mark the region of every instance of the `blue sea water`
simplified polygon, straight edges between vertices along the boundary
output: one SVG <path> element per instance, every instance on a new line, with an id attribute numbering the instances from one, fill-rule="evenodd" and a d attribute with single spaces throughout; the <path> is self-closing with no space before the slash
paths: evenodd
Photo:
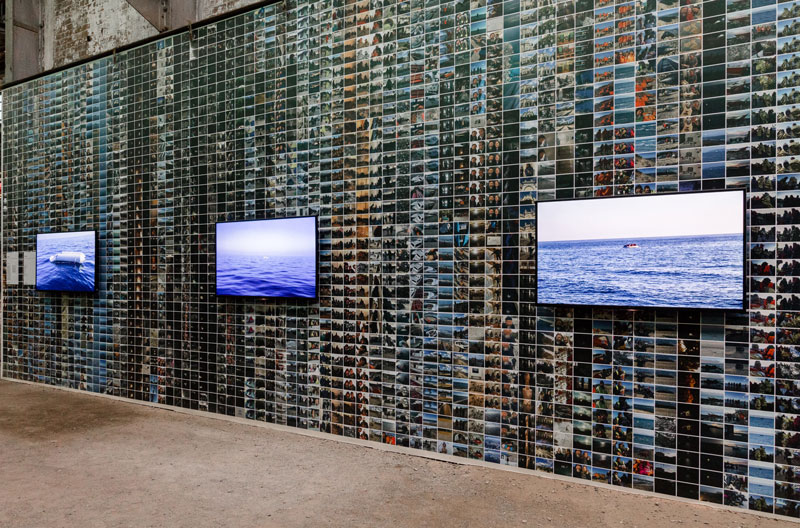
<path id="1" fill-rule="evenodd" d="M 726 309 L 741 309 L 743 296 L 743 248 L 741 235 L 710 235 L 700 236 L 543 242 L 538 243 L 537 295 L 539 304 L 573 304 L 609 306 L 698 307 Z M 627 243 L 637 243 L 640 248 L 623 248 Z"/>
<path id="2" fill-rule="evenodd" d="M 36 289 L 43 290 L 85 292 L 92 292 L 95 288 L 95 264 L 96 260 L 95 239 L 95 231 L 88 232 L 49 234 L 41 234 L 37 235 L 36 280 Z M 62 251 L 71 251 L 82 252 L 86 258 L 84 264 L 54 263 L 50 262 L 50 257 Z"/>
<path id="3" fill-rule="evenodd" d="M 316 297 L 316 260 L 314 256 L 300 257 L 283 257 L 273 256 L 266 258 L 261 256 L 228 254 L 218 254 L 217 262 L 216 291 L 218 295 L 252 296 L 261 297 L 295 297 L 312 298 Z"/>

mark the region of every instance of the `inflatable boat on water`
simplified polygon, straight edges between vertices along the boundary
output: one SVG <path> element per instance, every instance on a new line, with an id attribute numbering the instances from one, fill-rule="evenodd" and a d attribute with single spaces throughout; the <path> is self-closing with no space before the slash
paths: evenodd
<path id="1" fill-rule="evenodd" d="M 83 264 L 86 260 L 85 254 L 81 252 L 67 251 L 63 251 L 51 256 L 49 260 L 51 263 L 58 264 L 66 264 L 79 265 Z"/>

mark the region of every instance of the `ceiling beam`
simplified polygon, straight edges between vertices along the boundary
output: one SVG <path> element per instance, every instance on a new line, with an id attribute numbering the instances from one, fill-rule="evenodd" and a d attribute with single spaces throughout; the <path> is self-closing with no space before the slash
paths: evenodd
<path id="1" fill-rule="evenodd" d="M 168 0 L 125 0 L 130 5 L 158 31 L 162 32 L 167 30 L 166 23 L 166 12 L 168 8 Z"/>
<path id="2" fill-rule="evenodd" d="M 5 42 L 6 58 L 4 82 L 36 75 L 42 71 L 42 65 L 40 49 L 41 45 L 41 5 L 40 0 L 5 0 L 6 14 L 4 38 Z"/>
<path id="3" fill-rule="evenodd" d="M 186 26 L 197 21 L 198 17 L 197 0 L 125 0 L 130 5 L 158 31 L 163 32 Z"/>

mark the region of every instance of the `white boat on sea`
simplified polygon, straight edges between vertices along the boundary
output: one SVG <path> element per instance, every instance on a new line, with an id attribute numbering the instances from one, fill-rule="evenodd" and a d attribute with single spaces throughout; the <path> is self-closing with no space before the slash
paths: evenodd
<path id="1" fill-rule="evenodd" d="M 71 251 L 63 251 L 53 255 L 49 258 L 50 262 L 56 264 L 68 264 L 79 265 L 84 264 L 86 260 L 85 254 L 81 252 Z"/>

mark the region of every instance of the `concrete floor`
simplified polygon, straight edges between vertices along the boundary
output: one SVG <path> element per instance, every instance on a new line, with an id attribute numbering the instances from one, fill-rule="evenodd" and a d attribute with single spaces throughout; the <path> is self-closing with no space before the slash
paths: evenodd
<path id="1" fill-rule="evenodd" d="M 79 526 L 83 527 L 134 526 L 204 527 L 209 526 L 295 527 L 307 526 L 434 527 L 455 526 L 508 527 L 516 526 L 619 527 L 708 526 L 773 528 L 798 524 L 672 500 L 659 496 L 646 496 L 489 468 L 454 464 L 276 430 L 174 412 L 38 386 L 0 381 L 0 527 Z"/>

